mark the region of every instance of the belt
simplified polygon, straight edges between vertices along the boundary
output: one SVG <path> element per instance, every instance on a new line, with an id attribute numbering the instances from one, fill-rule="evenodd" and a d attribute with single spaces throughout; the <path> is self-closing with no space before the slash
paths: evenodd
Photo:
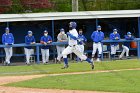
<path id="1" fill-rule="evenodd" d="M 102 43 L 100 42 L 93 42 L 96 43 Z"/>
<path id="2" fill-rule="evenodd" d="M 71 47 L 75 47 L 77 45 L 71 45 L 73 46 L 69 45 Z"/>

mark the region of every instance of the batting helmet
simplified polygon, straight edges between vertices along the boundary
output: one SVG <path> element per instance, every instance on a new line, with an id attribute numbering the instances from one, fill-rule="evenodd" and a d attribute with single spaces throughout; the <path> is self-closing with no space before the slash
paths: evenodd
<path id="1" fill-rule="evenodd" d="M 70 22 L 69 24 L 69 28 L 70 27 L 73 29 L 75 29 L 77 26 L 76 22 Z"/>
<path id="2" fill-rule="evenodd" d="M 127 32 L 127 35 L 131 35 L 131 32 Z"/>

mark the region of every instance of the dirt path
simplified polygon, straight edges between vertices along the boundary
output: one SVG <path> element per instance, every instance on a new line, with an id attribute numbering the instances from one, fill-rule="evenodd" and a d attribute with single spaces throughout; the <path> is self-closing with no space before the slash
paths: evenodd
<path id="1" fill-rule="evenodd" d="M 63 75 L 78 74 L 94 73 L 103 73 L 107 72 L 105 73 L 110 72 L 124 71 L 129 70 L 140 70 L 140 68 L 135 68 L 137 69 L 130 69 L 114 70 L 98 71 L 81 72 L 66 73 L 56 74 L 49 74 L 37 75 L 33 75 L 17 76 L 4 76 L 0 77 L 0 93 L 112 93 L 110 92 L 106 92 L 88 91 L 72 90 L 67 90 L 51 89 L 44 89 L 28 88 L 23 88 L 13 87 L 9 87 L 1 86 L 1 85 L 10 83 L 15 82 L 17 82 L 31 79 L 36 78 L 42 77 L 45 76 L 52 76 Z"/>

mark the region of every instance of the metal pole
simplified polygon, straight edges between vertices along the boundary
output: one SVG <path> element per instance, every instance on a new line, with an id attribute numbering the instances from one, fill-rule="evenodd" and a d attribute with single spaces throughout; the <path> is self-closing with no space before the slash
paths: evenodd
<path id="1" fill-rule="evenodd" d="M 138 17 L 138 38 L 140 38 L 140 17 Z"/>
<path id="2" fill-rule="evenodd" d="M 37 60 L 37 64 L 40 64 L 40 55 L 39 50 L 39 46 L 37 44 L 36 49 Z"/>
<path id="3" fill-rule="evenodd" d="M 54 20 L 52 20 L 52 38 L 54 42 Z"/>
<path id="4" fill-rule="evenodd" d="M 54 20 L 52 20 L 52 38 L 54 42 Z M 53 59 L 56 59 L 55 58 L 55 46 L 53 46 Z M 56 60 L 54 60 L 54 61 L 55 61 Z"/>
<path id="5" fill-rule="evenodd" d="M 137 49 L 138 59 L 140 59 L 140 41 L 138 41 L 137 44 Z"/>
<path id="6" fill-rule="evenodd" d="M 77 12 L 78 10 L 78 0 L 72 0 L 72 12 Z"/>
<path id="7" fill-rule="evenodd" d="M 7 27 L 9 27 L 9 22 L 7 22 Z"/>

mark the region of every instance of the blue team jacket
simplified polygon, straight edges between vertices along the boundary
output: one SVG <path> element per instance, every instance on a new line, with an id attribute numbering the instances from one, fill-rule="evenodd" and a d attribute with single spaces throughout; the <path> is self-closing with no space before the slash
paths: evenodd
<path id="1" fill-rule="evenodd" d="M 83 45 L 86 41 L 87 43 L 87 40 L 84 35 L 80 35 L 79 33 L 78 37 L 79 41 L 78 42 L 79 45 Z"/>
<path id="2" fill-rule="evenodd" d="M 111 33 L 110 35 L 110 39 L 113 40 L 119 40 L 120 39 L 120 35 L 117 33 L 118 34 Z M 118 42 L 112 42 L 111 45 L 115 45 L 114 46 L 118 45 Z M 118 37 L 118 39 L 114 39 L 117 37 Z"/>
<path id="3" fill-rule="evenodd" d="M 42 36 L 40 40 L 41 41 L 48 43 L 46 42 L 51 41 L 52 41 L 52 39 L 50 35 L 49 34 L 46 38 L 46 36 Z M 45 49 L 49 49 L 49 46 L 47 44 L 45 47 L 45 45 L 40 48 Z"/>
<path id="4" fill-rule="evenodd" d="M 134 36 L 128 37 L 130 36 L 126 35 L 124 36 L 126 40 L 134 40 Z M 129 47 L 130 46 L 130 42 L 124 42 L 123 45 Z"/>
<path id="5" fill-rule="evenodd" d="M 29 45 L 30 44 L 33 42 L 35 42 L 35 40 L 34 36 L 27 36 L 29 35 L 25 36 L 25 43 Z M 30 46 L 24 48 L 31 49 L 33 48 Z"/>
<path id="6" fill-rule="evenodd" d="M 14 43 L 14 37 L 12 33 L 6 34 L 8 33 L 4 33 L 2 36 L 2 43 L 5 44 L 6 44 L 6 43 L 10 45 Z"/>
<path id="7" fill-rule="evenodd" d="M 104 33 L 101 31 L 94 31 L 91 36 L 91 38 L 93 41 L 93 42 L 97 43 L 102 41 L 103 39 L 104 41 Z"/>

